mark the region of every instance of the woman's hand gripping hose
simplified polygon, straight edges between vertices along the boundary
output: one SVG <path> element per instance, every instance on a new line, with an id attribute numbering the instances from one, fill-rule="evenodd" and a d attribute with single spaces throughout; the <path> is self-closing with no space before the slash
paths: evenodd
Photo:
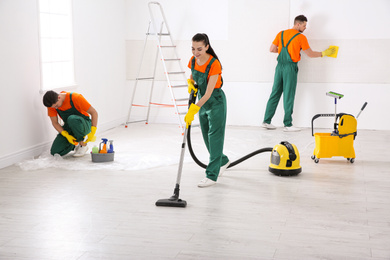
<path id="1" fill-rule="evenodd" d="M 200 107 L 195 104 L 196 94 L 198 90 L 198 88 L 194 85 L 194 81 L 191 79 L 189 79 L 187 80 L 188 84 L 188 92 L 190 93 L 189 108 L 184 120 L 186 123 L 186 127 L 187 129 L 194 119 L 195 114 L 199 112 Z"/>
<path id="2" fill-rule="evenodd" d="M 196 94 L 198 90 L 196 86 L 195 88 L 194 82 L 195 84 L 194 80 L 190 79 L 187 80 L 188 86 L 188 93 L 191 94 L 191 91 L 194 91 L 194 94 Z"/>
<path id="3" fill-rule="evenodd" d="M 194 119 L 195 114 L 199 112 L 200 107 L 195 104 L 191 104 L 185 117 L 184 120 L 186 123 L 186 127 L 187 129 Z"/>

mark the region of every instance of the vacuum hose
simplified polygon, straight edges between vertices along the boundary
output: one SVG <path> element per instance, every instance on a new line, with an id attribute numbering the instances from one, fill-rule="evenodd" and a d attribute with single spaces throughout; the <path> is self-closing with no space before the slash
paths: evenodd
<path id="1" fill-rule="evenodd" d="M 187 134 L 187 138 L 188 148 L 192 158 L 199 166 L 203 168 L 207 168 L 207 165 L 201 162 L 196 156 L 192 148 L 191 137 L 191 125 L 188 125 Z M 260 153 L 267 152 L 272 152 L 273 148 L 269 147 L 265 147 L 267 148 L 262 148 L 251 153 L 231 163 L 227 168 L 230 168 Z M 192 103 L 195 103 L 197 93 L 193 90 L 192 90 L 189 96 L 188 108 Z M 193 86 L 197 89 L 198 89 L 198 85 Z"/>
<path id="2" fill-rule="evenodd" d="M 267 148 L 262 148 L 251 153 L 231 163 L 227 168 L 229 168 L 233 167 L 238 164 L 260 153 L 267 152 L 272 152 L 273 148 L 269 147 L 265 147 Z M 191 137 L 191 133 L 190 135 L 191 129 L 191 125 L 189 125 L 188 128 L 187 134 L 187 138 L 188 148 L 192 158 L 200 167 L 205 168 L 207 167 L 207 165 L 201 162 L 196 156 L 192 148 Z"/>

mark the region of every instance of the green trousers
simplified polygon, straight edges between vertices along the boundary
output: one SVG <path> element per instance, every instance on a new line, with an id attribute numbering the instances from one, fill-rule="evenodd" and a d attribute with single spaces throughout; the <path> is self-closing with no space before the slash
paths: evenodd
<path id="1" fill-rule="evenodd" d="M 220 89 L 214 89 L 214 90 L 210 98 L 201 108 L 199 112 L 199 119 L 203 138 L 210 155 L 209 159 L 209 163 L 206 169 L 206 177 L 216 182 L 219 172 L 221 166 L 225 165 L 229 160 L 227 156 L 223 154 L 224 139 L 226 122 L 226 98 L 224 92 Z M 199 100 L 201 97 L 199 95 Z"/>
<path id="2" fill-rule="evenodd" d="M 276 67 L 273 86 L 271 94 L 267 103 L 266 110 L 263 122 L 270 124 L 275 112 L 282 94 L 283 92 L 284 118 L 283 122 L 286 127 L 292 126 L 292 118 L 294 103 L 296 89 L 297 83 L 298 67 L 296 63 L 278 63 Z"/>
<path id="3" fill-rule="evenodd" d="M 70 135 L 76 138 L 77 142 L 83 141 L 85 136 L 91 131 L 91 121 L 86 119 L 81 116 L 77 115 L 72 115 L 67 118 L 67 122 L 64 126 L 64 130 L 68 131 Z M 57 154 L 62 156 L 67 154 L 75 148 L 74 144 L 69 143 L 67 139 L 60 133 L 56 137 L 53 143 L 50 151 L 52 155 Z"/>

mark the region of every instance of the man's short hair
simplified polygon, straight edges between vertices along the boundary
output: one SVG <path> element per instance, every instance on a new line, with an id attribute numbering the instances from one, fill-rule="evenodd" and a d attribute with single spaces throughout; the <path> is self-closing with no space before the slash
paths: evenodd
<path id="1" fill-rule="evenodd" d="M 58 93 L 57 93 L 54 91 L 50 90 L 46 92 L 43 97 L 43 102 L 44 106 L 49 107 L 50 107 L 58 101 Z"/>
<path id="2" fill-rule="evenodd" d="M 303 15 L 301 15 L 297 16 L 294 20 L 294 24 L 299 23 L 307 22 L 307 18 Z"/>

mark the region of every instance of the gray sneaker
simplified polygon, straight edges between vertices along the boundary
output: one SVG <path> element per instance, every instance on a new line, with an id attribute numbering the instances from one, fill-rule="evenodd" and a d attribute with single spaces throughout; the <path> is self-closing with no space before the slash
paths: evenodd
<path id="1" fill-rule="evenodd" d="M 275 130 L 276 128 L 274 125 L 263 122 L 261 126 L 261 127 L 271 130 Z"/>

